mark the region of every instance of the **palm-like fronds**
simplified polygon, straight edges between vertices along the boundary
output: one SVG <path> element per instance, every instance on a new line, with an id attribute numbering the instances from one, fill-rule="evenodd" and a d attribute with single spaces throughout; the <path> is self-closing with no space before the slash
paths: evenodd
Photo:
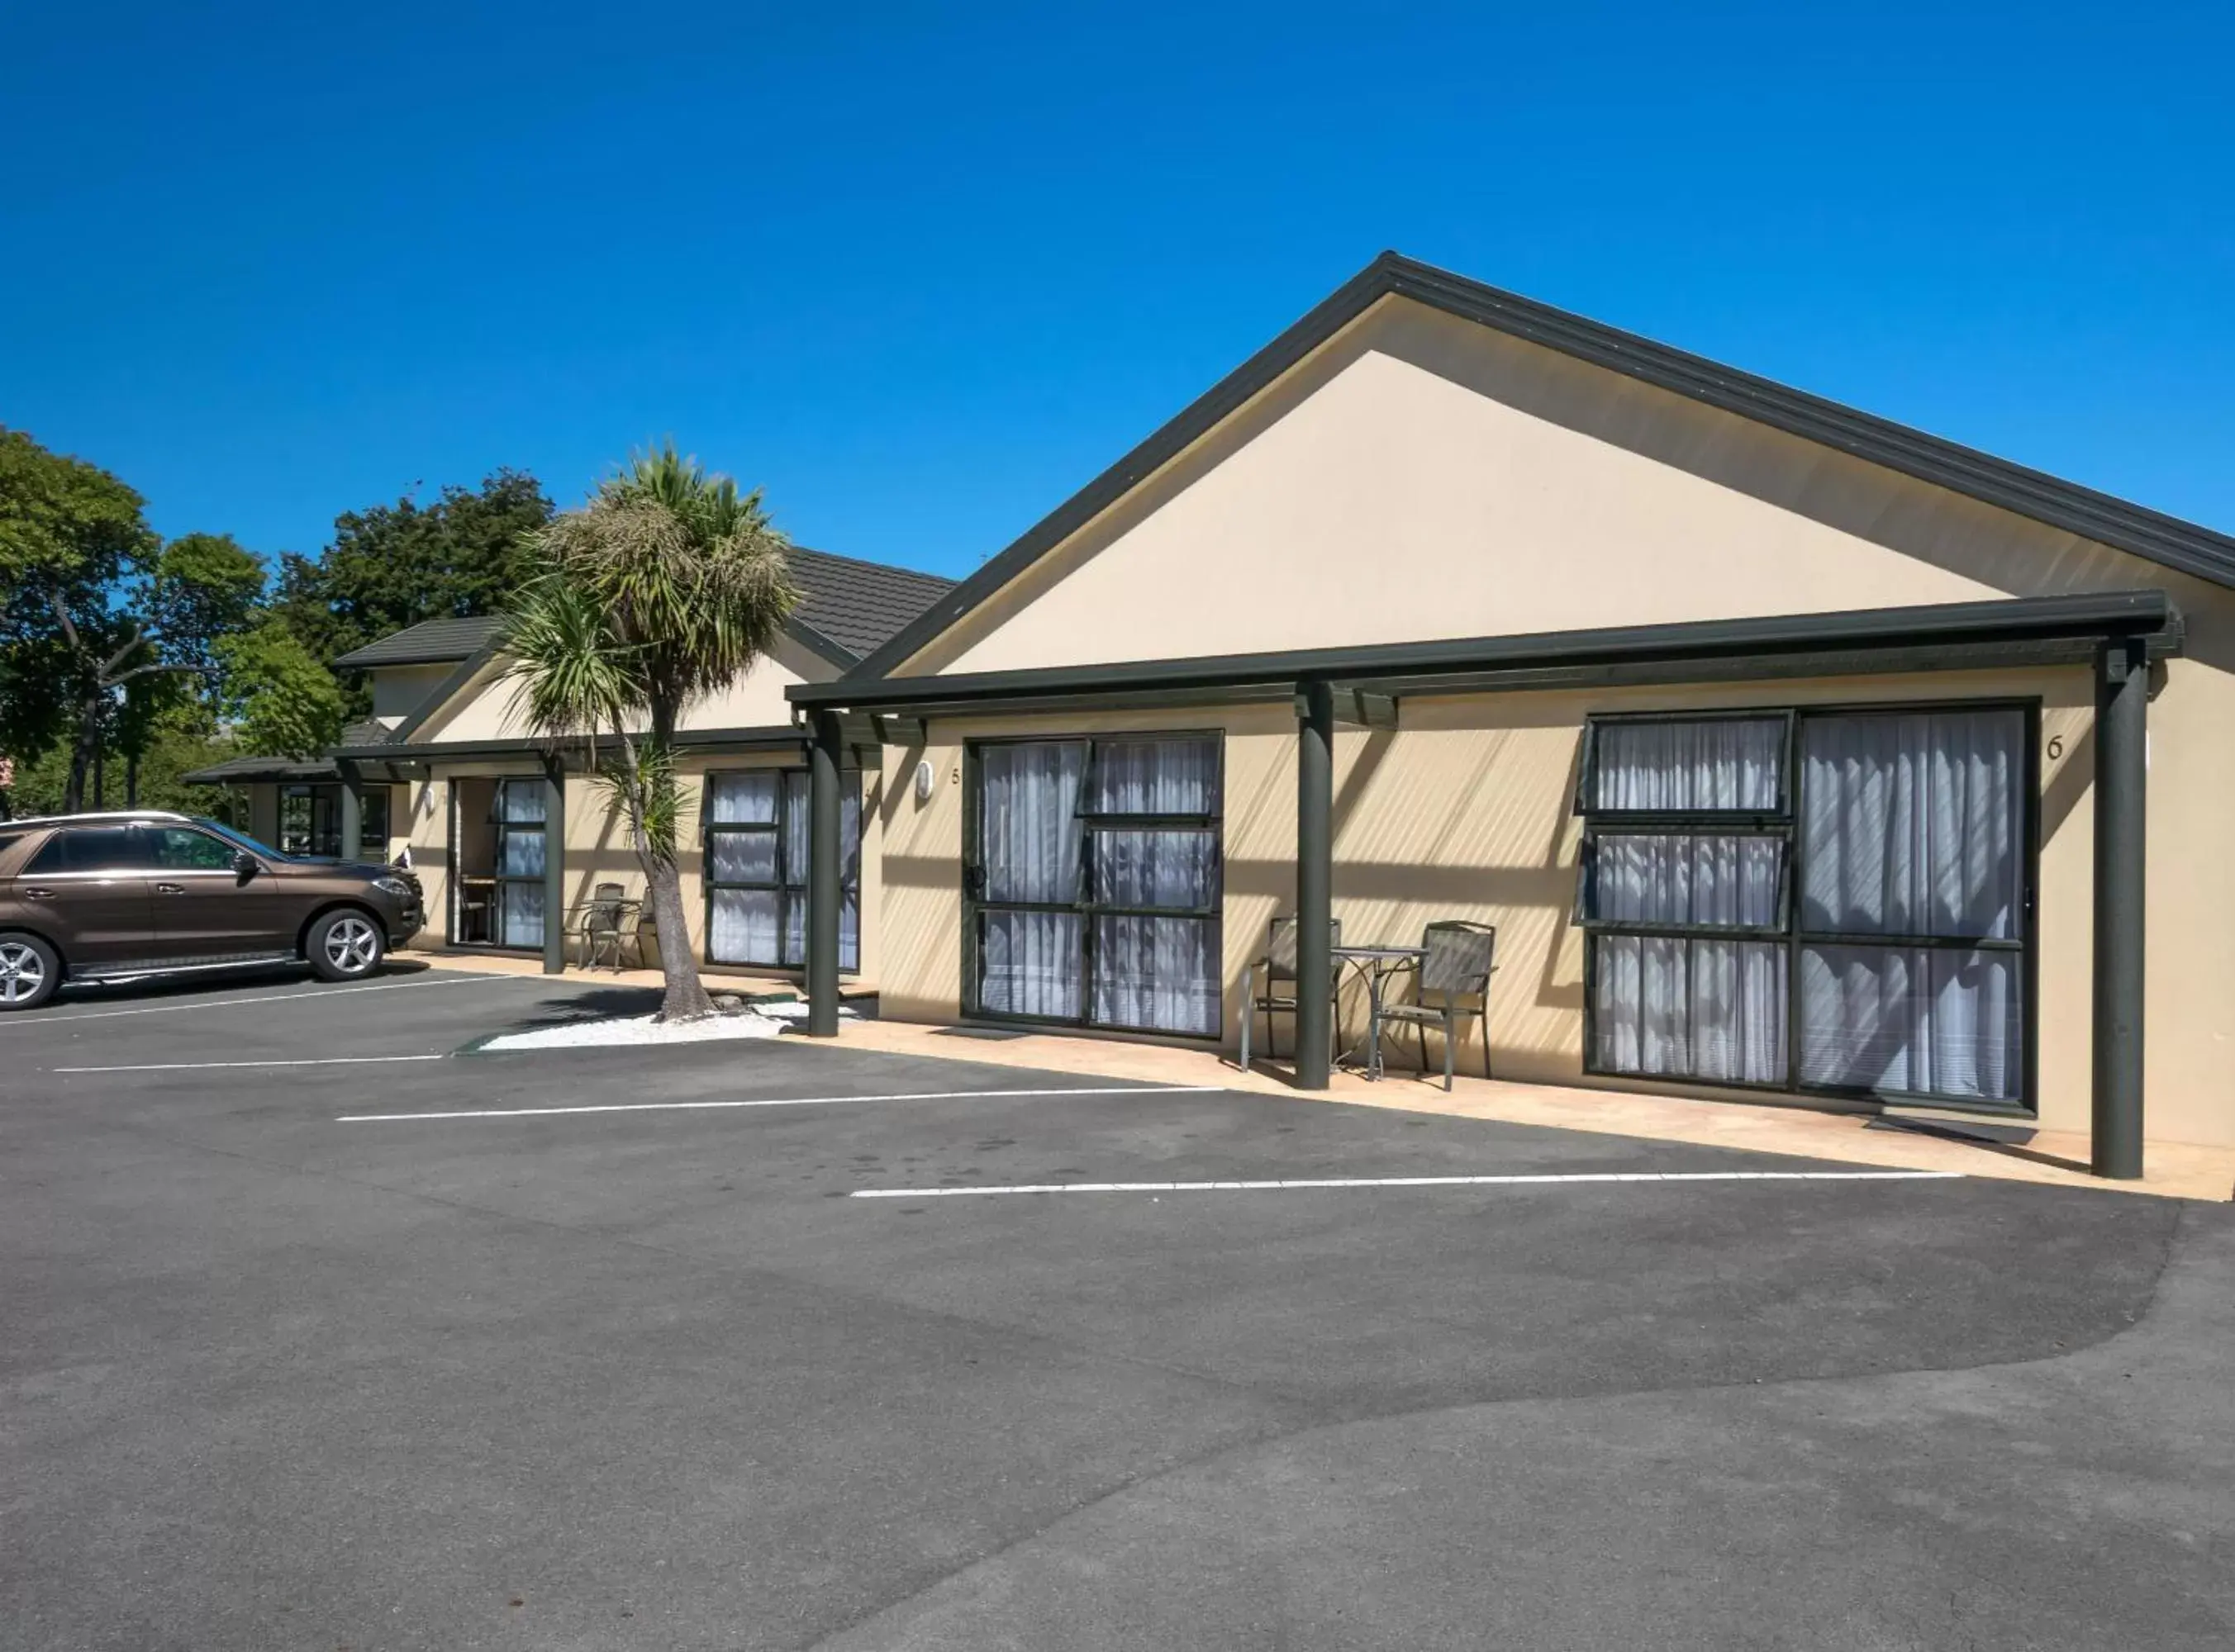
<path id="1" fill-rule="evenodd" d="M 784 558 L 789 541 L 770 523 L 758 491 L 741 494 L 731 479 L 710 474 L 670 444 L 640 455 L 606 483 L 584 508 L 557 518 L 541 535 L 541 546 L 558 578 L 594 597 L 604 622 L 619 643 L 637 650 L 650 708 L 675 714 L 724 684 L 770 648 L 798 599 Z"/>
<path id="2" fill-rule="evenodd" d="M 642 678 L 640 653 L 614 637 L 604 612 L 590 592 L 559 576 L 548 576 L 531 584 L 505 617 L 502 647 L 509 660 L 504 675 L 517 684 L 517 702 L 528 725 L 552 738 L 580 737 L 594 750 L 600 736 L 617 738 L 643 717 L 648 688 Z"/>
<path id="3" fill-rule="evenodd" d="M 593 780 L 612 806 L 619 807 L 638 820 L 650 853 L 661 863 L 672 865 L 676 860 L 690 809 L 675 781 L 672 748 L 660 741 L 647 739 L 627 742 L 598 766 Z"/>
<path id="4" fill-rule="evenodd" d="M 504 641 L 519 706 L 532 728 L 554 741 L 582 740 L 599 786 L 626 810 L 658 932 L 677 941 L 660 949 L 666 986 L 662 1016 L 684 1019 L 711 1012 L 690 955 L 677 869 L 684 806 L 674 780 L 670 741 L 690 704 L 727 683 L 769 650 L 799 597 L 787 576 L 785 538 L 770 524 L 758 491 L 741 494 L 729 478 L 711 475 L 669 443 L 640 454 L 606 481 L 581 509 L 555 518 L 535 540 L 546 572 L 521 594 L 506 617 Z"/>

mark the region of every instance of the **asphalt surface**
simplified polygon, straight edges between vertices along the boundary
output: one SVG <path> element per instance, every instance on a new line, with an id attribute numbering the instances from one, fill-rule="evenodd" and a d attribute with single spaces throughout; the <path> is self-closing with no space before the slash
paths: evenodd
<path id="1" fill-rule="evenodd" d="M 425 972 L 338 989 L 283 976 L 226 989 L 91 996 L 1 1022 L 0 1644 L 30 1649 L 1157 1649 L 2227 1647 L 2235 1638 L 2235 1221 L 2226 1208 L 1999 1182 L 1760 1181 L 850 1199 L 852 1191 L 1052 1182 L 1825 1168 L 1806 1162 L 1231 1093 L 1068 1094 L 1109 1081 L 777 1041 L 639 1050 L 449 1056 L 480 1035 L 644 1002 L 613 988 Z M 774 1100 L 781 1106 L 342 1123 L 357 1114 Z"/>

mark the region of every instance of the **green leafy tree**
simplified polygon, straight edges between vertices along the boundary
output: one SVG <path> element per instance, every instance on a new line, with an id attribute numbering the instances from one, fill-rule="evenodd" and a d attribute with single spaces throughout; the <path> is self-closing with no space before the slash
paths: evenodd
<path id="1" fill-rule="evenodd" d="M 337 518 L 333 541 L 315 558 L 291 553 L 283 558 L 276 607 L 317 660 L 327 666 L 351 650 L 428 618 L 496 613 L 529 577 L 534 558 L 528 541 L 551 520 L 554 507 L 533 475 L 501 469 L 486 478 L 477 490 L 448 486 L 432 505 L 422 505 L 410 496 Z M 350 689 L 350 715 L 364 715 L 370 705 L 365 689 Z"/>
<path id="2" fill-rule="evenodd" d="M 191 697 L 150 721 L 137 765 L 136 806 L 233 819 L 233 798 L 222 788 L 187 785 L 181 777 L 235 754 L 237 748 L 219 736 L 206 704 Z M 70 754 L 69 743 L 57 741 L 36 760 L 16 765 L 16 782 L 7 800 L 16 814 L 63 813 Z"/>
<path id="3" fill-rule="evenodd" d="M 70 748 L 63 806 L 82 808 L 87 775 L 115 718 L 121 688 L 144 676 L 193 670 L 192 663 L 165 656 L 166 639 L 146 606 L 130 597 L 149 597 L 161 584 L 160 540 L 145 524 L 141 497 L 109 473 L 76 458 L 52 454 L 21 431 L 0 431 L 0 685 L 10 695 L 0 719 L 9 747 L 36 754 L 61 735 Z"/>
<path id="4" fill-rule="evenodd" d="M 256 625 L 218 639 L 213 647 L 226 706 L 232 721 L 239 752 L 305 759 L 338 742 L 344 720 L 344 695 L 331 672 L 315 659 L 286 623 L 275 615 L 267 615 Z"/>
<path id="5" fill-rule="evenodd" d="M 689 947 L 676 859 L 682 811 L 673 778 L 672 741 L 681 716 L 692 705 L 746 670 L 770 647 L 799 597 L 789 577 L 786 539 L 770 523 L 757 490 L 748 493 L 679 454 L 672 444 L 638 457 L 604 484 L 582 508 L 557 517 L 534 540 L 541 572 L 508 609 L 506 645 L 529 725 L 555 742 L 580 742 L 603 791 L 625 814 L 657 926 L 665 983 L 662 1020 L 693 1020 L 712 1011 Z"/>

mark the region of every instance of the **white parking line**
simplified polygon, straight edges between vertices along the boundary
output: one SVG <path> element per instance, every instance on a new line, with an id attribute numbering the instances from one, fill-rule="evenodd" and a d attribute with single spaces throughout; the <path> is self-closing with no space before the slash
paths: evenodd
<path id="1" fill-rule="evenodd" d="M 862 1102 L 920 1101 L 954 1099 L 1029 1098 L 1106 1095 L 1218 1093 L 1223 1087 L 1127 1086 L 1124 1087 L 963 1091 L 865 1095 L 691 1101 L 347 1115 L 336 1118 L 340 1123 L 436 1120 L 694 1110 L 723 1110 L 832 1105 Z"/>
<path id="2" fill-rule="evenodd" d="M 447 1059 L 445 1054 L 431 1054 L 333 1058 L 256 1060 L 226 1061 L 70 1067 L 49 1068 L 55 1074 L 98 1074 L 168 1071 L 312 1067 L 333 1065 L 437 1061 Z"/>
<path id="3" fill-rule="evenodd" d="M 410 981 L 318 989 L 249 998 L 213 999 L 200 998 L 188 1002 L 104 1011 L 33 1016 L 14 1022 L 0 1021 L 0 1025 L 28 1028 L 48 1028 L 86 1020 L 193 1010 L 206 1012 L 240 1005 L 252 1005 L 297 999 L 419 988 L 450 987 L 496 982 L 546 980 L 541 976 L 475 974 L 429 981 Z"/>
<path id="4" fill-rule="evenodd" d="M 1178 1192 L 1222 1191 L 1275 1191 L 1377 1187 L 1432 1187 L 1569 1184 L 1785 1181 L 1890 1181 L 1961 1179 L 1963 1172 L 1889 1170 L 1884 1171 L 1642 1172 L 1379 1178 L 1059 1184 L 862 1189 L 849 1192 L 854 1198 L 930 1198 L 1012 1194 Z"/>

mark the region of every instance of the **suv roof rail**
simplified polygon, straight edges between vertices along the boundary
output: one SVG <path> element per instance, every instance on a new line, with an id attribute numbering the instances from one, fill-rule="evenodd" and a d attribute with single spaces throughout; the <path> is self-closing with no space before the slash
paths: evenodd
<path id="1" fill-rule="evenodd" d="M 155 809 L 131 809 L 120 811 L 81 812 L 77 813 L 20 817 L 0 821 L 0 831 L 30 826 L 54 826 L 75 823 L 124 820 L 161 820 L 169 822 L 187 822 L 192 818 L 175 811 Z"/>

